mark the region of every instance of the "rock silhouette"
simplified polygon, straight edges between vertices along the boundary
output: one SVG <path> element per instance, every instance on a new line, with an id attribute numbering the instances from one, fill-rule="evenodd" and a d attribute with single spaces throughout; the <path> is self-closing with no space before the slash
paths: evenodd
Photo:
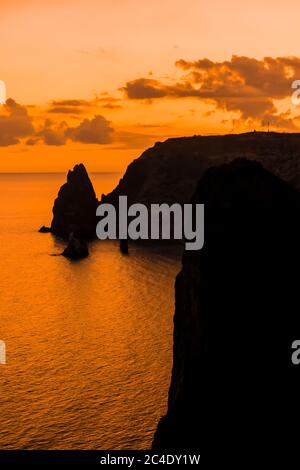
<path id="1" fill-rule="evenodd" d="M 80 259 L 85 258 L 89 255 L 88 245 L 86 241 L 75 237 L 73 233 L 71 233 L 69 237 L 68 245 L 67 246 L 64 250 L 62 254 L 64 256 L 70 259 L 76 260 Z"/>
<path id="2" fill-rule="evenodd" d="M 164 142 L 159 142 L 147 150 L 129 165 L 123 177 L 115 189 L 107 195 L 102 195 L 101 202 L 108 202 L 118 208 L 118 196 L 123 195 L 128 195 L 128 205 L 138 202 L 148 205 L 152 203 L 189 203 L 198 181 L 207 169 L 213 166 L 230 162 L 238 157 L 245 156 L 250 160 L 256 160 L 262 163 L 266 169 L 288 182 L 294 187 L 300 189 L 300 134 L 270 133 L 255 132 L 235 135 L 215 136 L 197 136 L 185 138 L 168 139 Z M 61 188 L 54 204 L 51 231 L 55 234 L 68 239 L 69 233 L 74 232 L 80 238 L 95 238 L 95 233 L 97 220 L 95 213 L 98 202 L 91 182 L 83 164 L 79 164 L 74 167 L 73 171 L 69 171 L 67 181 Z"/>
<path id="3" fill-rule="evenodd" d="M 128 245 L 128 240 L 126 239 L 121 239 L 120 242 L 120 249 L 121 253 L 126 254 L 130 253 L 129 252 Z"/>
<path id="4" fill-rule="evenodd" d="M 262 167 L 260 163 L 239 159 L 230 163 L 209 169 L 198 184 L 192 201 L 205 204 L 205 245 L 200 252 L 184 252 L 181 272 L 177 275 L 175 292 L 176 300 L 174 323 L 174 356 L 167 415 L 161 419 L 154 438 L 153 450 L 173 449 L 198 450 L 212 462 L 219 457 L 224 462 L 228 456 L 231 463 L 238 461 L 241 456 L 248 461 L 259 458 L 260 463 L 279 458 L 280 452 L 286 456 L 290 449 L 297 449 L 299 413 L 300 368 L 291 363 L 292 342 L 300 337 L 299 291 L 300 241 L 300 193 Z"/>
<path id="5" fill-rule="evenodd" d="M 41 233 L 49 233 L 51 232 L 51 228 L 43 225 L 38 231 Z"/>
<path id="6" fill-rule="evenodd" d="M 53 219 L 51 225 L 51 229 L 52 233 L 67 239 L 73 231 L 76 237 L 86 239 L 91 238 L 95 238 L 96 218 L 96 209 L 99 204 L 96 197 L 94 189 L 87 172 L 83 164 L 77 164 L 74 168 L 68 172 L 67 181 L 60 189 L 57 197 L 54 203 L 53 212 Z"/>
<path id="7" fill-rule="evenodd" d="M 117 203 L 119 195 L 127 195 L 129 204 L 137 202 L 146 204 L 163 202 L 170 203 L 188 203 L 196 188 L 197 183 L 207 169 L 213 166 L 229 162 L 241 157 L 261 162 L 267 169 L 300 190 L 300 134 L 280 133 L 251 132 L 238 135 L 198 136 L 168 139 L 164 142 L 157 142 L 153 147 L 148 149 L 138 158 L 129 165 L 123 177 L 115 189 L 107 195 L 102 197 L 103 202 Z"/>

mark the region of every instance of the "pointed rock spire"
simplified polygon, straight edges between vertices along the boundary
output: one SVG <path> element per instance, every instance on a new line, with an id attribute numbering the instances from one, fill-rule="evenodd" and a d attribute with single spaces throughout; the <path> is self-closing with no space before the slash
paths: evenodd
<path id="1" fill-rule="evenodd" d="M 97 199 L 93 186 L 86 170 L 85 166 L 82 164 L 75 165 L 74 169 L 69 171 L 67 177 L 67 181 L 60 189 L 57 197 L 55 200 L 53 210 L 53 219 L 51 225 L 51 231 L 55 234 L 67 239 L 71 233 L 80 238 L 94 238 L 96 225 L 96 209 L 99 203 Z"/>

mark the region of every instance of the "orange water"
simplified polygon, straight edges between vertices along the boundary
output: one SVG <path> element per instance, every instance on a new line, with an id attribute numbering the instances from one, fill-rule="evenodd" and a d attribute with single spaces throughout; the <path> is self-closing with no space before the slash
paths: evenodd
<path id="1" fill-rule="evenodd" d="M 129 257 L 121 256 L 116 242 L 96 242 L 91 245 L 91 257 L 79 262 L 71 262 L 62 257 L 50 255 L 61 252 L 63 245 L 50 234 L 41 234 L 36 231 L 41 225 L 50 223 L 53 200 L 64 179 L 64 175 L 0 175 L 0 339 L 7 343 L 7 365 L 0 365 L 1 400 L 0 405 L 0 449 L 148 449 L 158 420 L 165 411 L 172 361 L 172 320 L 174 308 L 174 278 L 179 269 L 179 259 L 170 252 L 161 254 L 157 249 L 133 247 Z M 119 175 L 98 175 L 91 176 L 98 195 L 106 192 L 116 185 Z"/>

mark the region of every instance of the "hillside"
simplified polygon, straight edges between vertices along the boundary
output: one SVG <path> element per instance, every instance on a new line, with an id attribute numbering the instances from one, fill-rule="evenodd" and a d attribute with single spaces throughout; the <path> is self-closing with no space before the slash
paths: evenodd
<path id="1" fill-rule="evenodd" d="M 300 189 L 300 134 L 274 133 L 264 133 L 254 132 L 235 135 L 213 136 L 198 136 L 168 139 L 164 142 L 159 142 L 147 150 L 129 165 L 123 177 L 116 188 L 110 194 L 101 197 L 103 202 L 114 202 L 119 195 L 127 195 L 130 203 L 137 201 L 142 203 L 161 202 L 188 202 L 195 189 L 197 181 L 201 178 L 205 170 L 212 166 L 227 163 L 237 158 L 242 157 L 261 162 L 266 169 L 290 183 L 296 188 Z"/>

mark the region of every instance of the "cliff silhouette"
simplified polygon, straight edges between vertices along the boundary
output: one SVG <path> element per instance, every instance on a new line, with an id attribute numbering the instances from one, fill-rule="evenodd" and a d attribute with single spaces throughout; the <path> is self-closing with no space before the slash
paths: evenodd
<path id="1" fill-rule="evenodd" d="M 300 134 L 249 133 L 238 135 L 170 139 L 149 149 L 129 166 L 118 186 L 108 195 L 102 197 L 102 201 L 117 203 L 118 195 L 127 195 L 130 202 L 188 202 L 203 203 L 205 207 L 205 244 L 200 252 L 184 252 L 181 272 L 177 275 L 175 291 L 174 342 L 173 367 L 168 402 L 168 412 L 159 422 L 153 441 L 153 450 L 195 450 L 212 455 L 216 453 L 236 459 L 241 454 L 249 458 L 260 454 L 260 462 L 267 461 L 274 452 L 287 451 L 282 443 L 288 438 L 289 449 L 297 445 L 298 402 L 300 369 L 291 362 L 293 340 L 299 339 L 300 317 L 298 310 L 298 272 L 300 264 L 300 171 Z M 72 232 L 79 238 L 95 237 L 97 198 L 84 166 L 80 164 L 68 173 L 67 182 L 60 190 L 53 209 L 52 233 L 68 238 Z"/>
<path id="2" fill-rule="evenodd" d="M 107 195 L 102 195 L 101 202 L 113 203 L 118 208 L 118 197 L 125 194 L 128 198 L 128 205 L 137 202 L 148 205 L 152 203 L 188 203 L 194 193 L 197 183 L 207 169 L 213 166 L 231 162 L 237 158 L 243 157 L 249 160 L 261 162 L 265 168 L 300 190 L 300 134 L 268 133 L 253 132 L 244 134 L 217 136 L 199 136 L 171 139 L 157 143 L 146 151 L 129 165 L 124 175 L 115 189 Z M 40 228 L 41 233 L 50 231 L 54 234 L 68 239 L 71 233 L 80 238 L 95 238 L 97 219 L 95 213 L 99 202 L 96 197 L 94 189 L 84 165 L 81 163 L 68 172 L 67 181 L 60 189 L 53 208 L 53 219 L 50 228 L 44 226 Z"/>
<path id="3" fill-rule="evenodd" d="M 119 195 L 127 195 L 130 204 L 136 202 L 148 204 L 163 202 L 172 203 L 176 202 L 183 203 L 188 203 L 196 188 L 197 183 L 207 169 L 213 166 L 229 162 L 241 157 L 261 162 L 265 168 L 294 186 L 300 189 L 300 134 L 252 132 L 243 134 L 214 136 L 199 136 L 168 139 L 164 142 L 158 142 L 153 147 L 148 149 L 138 158 L 129 165 L 123 177 L 116 188 L 110 193 L 102 197 L 102 201 L 116 204 Z"/>
<path id="4" fill-rule="evenodd" d="M 153 442 L 153 450 L 198 450 L 212 462 L 215 458 L 224 461 L 228 458 L 231 463 L 254 460 L 265 464 L 297 447 L 297 429 L 299 414 L 300 369 L 291 362 L 292 342 L 299 337 L 300 327 L 298 274 L 300 263 L 300 194 L 296 189 L 268 171 L 259 163 L 243 159 L 238 159 L 230 163 L 211 168 L 205 172 L 194 193 L 193 202 L 205 204 L 205 243 L 202 251 L 184 253 L 181 271 L 176 278 L 174 329 L 174 358 L 167 413 L 160 421 Z"/>

